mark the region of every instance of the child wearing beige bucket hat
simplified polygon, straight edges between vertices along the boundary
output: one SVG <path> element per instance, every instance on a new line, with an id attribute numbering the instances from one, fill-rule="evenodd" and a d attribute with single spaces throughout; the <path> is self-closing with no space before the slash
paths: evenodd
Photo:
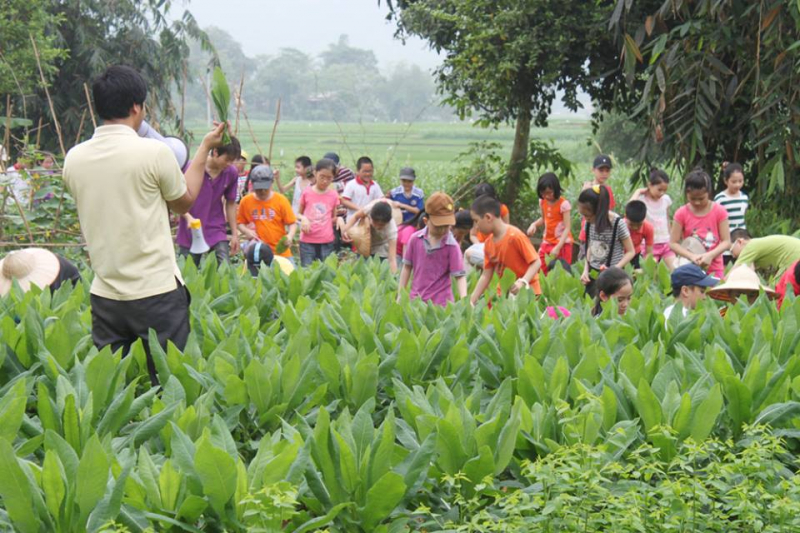
<path id="1" fill-rule="evenodd" d="M 14 282 L 18 283 L 23 292 L 27 292 L 33 285 L 44 289 L 48 287 L 52 290 L 57 290 L 66 280 L 76 284 L 80 279 L 80 273 L 74 265 L 64 258 L 47 250 L 40 248 L 29 248 L 23 250 L 12 252 L 0 261 L 0 296 L 5 296 L 10 292 Z"/>

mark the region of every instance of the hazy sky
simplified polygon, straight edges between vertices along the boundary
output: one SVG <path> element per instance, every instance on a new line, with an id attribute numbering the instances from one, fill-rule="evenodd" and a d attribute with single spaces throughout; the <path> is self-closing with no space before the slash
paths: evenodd
<path id="1" fill-rule="evenodd" d="M 343 34 L 349 35 L 351 46 L 371 50 L 375 53 L 381 69 L 386 70 L 391 64 L 404 61 L 431 70 L 439 64 L 439 56 L 427 47 L 424 41 L 415 38 L 407 40 L 405 45 L 394 37 L 395 24 L 385 19 L 388 12 L 385 0 L 354 0 L 189 0 L 188 7 L 202 28 L 216 26 L 230 33 L 241 44 L 246 55 L 252 57 L 261 54 L 274 55 L 281 47 L 291 47 L 313 55 L 320 53 Z M 571 114 L 557 99 L 553 106 L 554 115 Z M 581 95 L 585 108 L 577 113 L 584 116 L 591 112 L 591 103 L 586 95 Z M 181 5 L 175 4 L 175 16 L 182 12 Z"/>
<path id="2" fill-rule="evenodd" d="M 258 54 L 273 54 L 283 47 L 291 47 L 315 55 L 324 50 L 342 34 L 348 34 L 352 46 L 373 50 L 382 69 L 393 63 L 403 61 L 416 64 L 427 69 L 435 67 L 439 61 L 437 55 L 426 47 L 425 43 L 418 39 L 409 40 L 405 45 L 394 38 L 395 24 L 384 19 L 388 11 L 385 0 L 358 0 L 191 0 L 187 6 L 202 27 L 214 25 L 230 33 L 242 44 L 245 54 L 252 57 Z"/>

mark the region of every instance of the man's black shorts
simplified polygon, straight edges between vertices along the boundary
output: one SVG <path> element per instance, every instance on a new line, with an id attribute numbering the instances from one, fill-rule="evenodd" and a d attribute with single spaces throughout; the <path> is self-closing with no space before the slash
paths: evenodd
<path id="1" fill-rule="evenodd" d="M 142 339 L 147 359 L 148 370 L 152 384 L 157 386 L 158 380 L 156 370 L 149 347 L 148 336 L 149 329 L 155 329 L 160 345 L 165 348 L 169 340 L 181 350 L 185 347 L 190 330 L 189 315 L 190 294 L 185 286 L 179 283 L 178 288 L 170 292 L 138 300 L 124 301 L 112 300 L 91 294 L 92 334 L 94 344 L 100 349 L 110 345 L 113 352 L 123 347 L 123 356 L 127 355 L 132 344 L 138 339 Z"/>

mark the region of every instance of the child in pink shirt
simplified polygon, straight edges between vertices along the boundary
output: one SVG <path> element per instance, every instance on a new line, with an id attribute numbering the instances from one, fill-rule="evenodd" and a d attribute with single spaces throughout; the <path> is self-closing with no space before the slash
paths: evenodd
<path id="1" fill-rule="evenodd" d="M 688 259 L 705 270 L 709 274 L 718 278 L 724 277 L 724 268 L 722 255 L 730 246 L 730 234 L 727 209 L 711 200 L 712 185 L 710 176 L 704 171 L 699 169 L 691 172 L 685 179 L 685 195 L 688 203 L 676 211 L 670 237 L 670 247 L 678 255 Z M 681 241 L 692 236 L 699 238 L 707 252 L 699 255 L 693 253 L 682 246 Z"/>
<path id="2" fill-rule="evenodd" d="M 330 187 L 335 173 L 335 166 L 332 161 L 323 159 L 317 163 L 315 172 L 316 182 L 313 186 L 306 187 L 301 193 L 299 205 L 299 215 L 301 235 L 300 240 L 300 254 L 302 267 L 309 266 L 316 260 L 322 261 L 335 250 L 334 222 L 336 218 L 336 209 L 340 202 L 338 193 Z"/>
<path id="3" fill-rule="evenodd" d="M 409 240 L 412 234 L 426 227 L 424 220 L 426 214 L 425 214 L 424 209 L 422 209 L 409 220 L 400 225 L 398 229 L 397 246 L 397 254 L 398 260 L 402 262 L 405 247 Z"/>

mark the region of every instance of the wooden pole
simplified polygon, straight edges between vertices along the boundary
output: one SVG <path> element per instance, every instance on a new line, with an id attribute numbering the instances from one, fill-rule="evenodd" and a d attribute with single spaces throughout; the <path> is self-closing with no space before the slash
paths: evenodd
<path id="1" fill-rule="evenodd" d="M 252 139 L 257 149 L 259 154 L 263 156 L 263 152 L 260 147 L 256 137 L 249 121 L 248 115 L 247 115 L 246 111 L 242 111 L 243 115 Z"/>
<path id="2" fill-rule="evenodd" d="M 75 146 L 79 143 L 84 125 L 87 112 L 85 108 L 82 113 L 78 131 L 76 137 L 74 144 Z"/>
<path id="3" fill-rule="evenodd" d="M 7 191 L 16 204 L 18 211 L 25 227 L 29 238 L 30 243 L 34 244 L 34 238 L 28 221 L 26 217 L 22 206 L 14 191 L 12 186 L 7 187 Z"/>
<path id="4" fill-rule="evenodd" d="M 278 125 L 280 121 L 281 105 L 281 100 L 279 97 L 277 104 L 276 116 L 273 127 L 270 140 L 268 156 L 271 166 L 272 164 L 272 154 L 274 142 L 275 137 Z"/>
<path id="5" fill-rule="evenodd" d="M 91 118 L 94 129 L 98 128 L 97 127 L 97 123 L 95 117 L 87 83 L 85 81 L 83 85 L 89 111 L 90 111 Z"/>
<path id="6" fill-rule="evenodd" d="M 181 138 L 185 139 L 186 135 L 185 126 L 185 104 L 186 96 L 187 74 L 187 65 L 184 61 L 182 76 L 181 106 L 180 124 L 180 128 Z"/>
<path id="7" fill-rule="evenodd" d="M 47 85 L 44 75 L 37 47 L 32 35 L 29 34 L 30 39 L 33 46 L 35 56 L 41 80 L 48 102 L 50 110 L 55 126 L 62 154 L 62 158 L 66 156 L 66 151 L 62 135 L 61 129 Z"/>
<path id="8" fill-rule="evenodd" d="M 10 139 L 11 115 L 11 95 L 8 93 L 6 103 L 6 126 L 4 134 L 3 146 L 5 147 L 7 157 L 11 162 Z M 0 163 L 4 169 L 7 165 Z"/>
<path id="9" fill-rule="evenodd" d="M 242 101 L 244 78 L 245 73 L 242 71 L 237 99 L 236 113 L 235 124 L 234 135 L 238 137 L 239 122 L 239 118 Z"/>
<path id="10" fill-rule="evenodd" d="M 35 146 L 37 150 L 38 150 L 40 146 L 41 130 L 42 132 L 43 123 L 43 119 L 40 115 L 37 129 L 37 133 Z"/>

